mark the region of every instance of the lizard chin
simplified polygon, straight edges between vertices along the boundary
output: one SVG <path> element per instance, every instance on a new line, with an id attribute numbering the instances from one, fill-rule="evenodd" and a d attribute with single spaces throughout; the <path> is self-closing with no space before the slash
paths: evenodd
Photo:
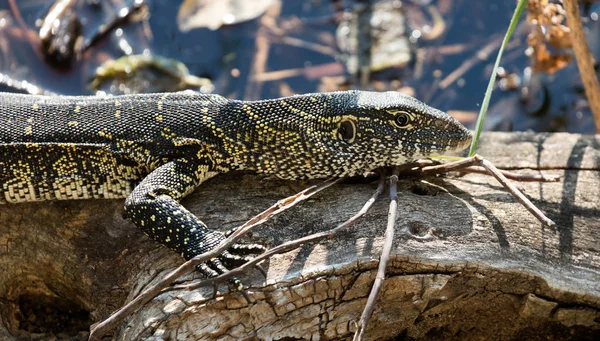
<path id="1" fill-rule="evenodd" d="M 433 156 L 451 155 L 462 151 L 470 146 L 472 138 L 471 133 L 465 134 L 464 138 L 460 140 L 455 144 L 445 146 L 441 145 L 424 143 L 412 143 L 415 150 L 411 157 L 402 154 L 394 155 L 390 158 L 388 164 L 383 166 L 399 165 L 416 160 Z"/>

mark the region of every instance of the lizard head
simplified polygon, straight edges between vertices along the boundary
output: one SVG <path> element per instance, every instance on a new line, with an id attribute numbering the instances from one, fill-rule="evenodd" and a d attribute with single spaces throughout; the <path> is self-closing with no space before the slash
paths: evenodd
<path id="1" fill-rule="evenodd" d="M 365 169 L 365 165 L 371 164 L 375 167 L 397 165 L 419 158 L 459 151 L 468 147 L 472 138 L 471 132 L 448 114 L 431 107 L 409 96 L 394 92 L 380 92 L 350 91 L 341 96 L 329 126 L 331 142 L 327 144 L 334 148 L 330 152 L 344 156 L 348 163 L 357 162 L 357 168 Z M 356 173 L 351 165 L 346 164 L 347 173 Z"/>
<path id="2" fill-rule="evenodd" d="M 231 102 L 229 111 L 240 116 L 226 121 L 232 131 L 241 136 L 250 136 L 244 141 L 248 144 L 237 153 L 242 156 L 235 162 L 243 168 L 273 174 L 286 179 L 311 178 L 358 175 L 383 166 L 399 165 L 416 159 L 466 149 L 472 138 L 471 133 L 457 121 L 445 113 L 428 106 L 411 97 L 395 92 L 343 91 L 330 93 L 308 94 L 255 102 Z M 247 117 L 252 117 L 251 124 L 240 126 L 239 122 L 249 121 Z"/>

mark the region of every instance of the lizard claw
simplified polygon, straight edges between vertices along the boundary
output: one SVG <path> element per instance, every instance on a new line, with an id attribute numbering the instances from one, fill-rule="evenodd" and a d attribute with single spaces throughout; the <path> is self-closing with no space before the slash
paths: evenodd
<path id="1" fill-rule="evenodd" d="M 244 264 L 253 258 L 257 255 L 266 251 L 266 247 L 258 244 L 234 244 L 227 250 L 217 257 L 199 265 L 197 268 L 202 274 L 210 278 L 216 277 Z M 244 287 L 243 283 L 238 278 L 233 278 L 229 280 L 230 286 L 238 290 L 242 290 Z"/>
<path id="2" fill-rule="evenodd" d="M 229 271 L 229 269 L 224 265 L 220 259 L 216 258 L 204 263 L 197 266 L 197 269 L 206 276 L 210 278 L 216 277 L 220 275 Z M 237 278 L 233 278 L 229 279 L 229 285 L 238 290 L 242 291 L 244 287 L 243 283 Z M 216 282 L 214 286 L 215 295 L 216 297 Z"/>
<path id="3" fill-rule="evenodd" d="M 211 278 L 216 277 L 220 274 L 219 273 L 211 268 L 209 267 L 207 263 L 202 263 L 196 266 L 197 270 L 207 277 Z"/>

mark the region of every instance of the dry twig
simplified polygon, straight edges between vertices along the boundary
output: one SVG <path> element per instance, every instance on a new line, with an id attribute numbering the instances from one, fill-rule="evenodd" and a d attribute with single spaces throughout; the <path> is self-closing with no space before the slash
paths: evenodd
<path id="1" fill-rule="evenodd" d="M 367 212 L 383 191 L 385 177 L 381 177 L 377 190 L 365 204 L 359 212 L 345 222 L 330 230 L 317 233 L 278 245 L 239 267 L 213 278 L 167 288 L 178 278 L 194 270 L 196 266 L 208 260 L 216 257 L 231 246 L 244 234 L 277 214 L 282 212 L 326 188 L 340 181 L 342 179 L 331 179 L 282 200 L 253 218 L 239 228 L 214 250 L 198 256 L 186 262 L 157 283 L 148 288 L 130 302 L 112 314 L 109 318 L 93 327 L 90 334 L 89 340 L 98 340 L 119 324 L 122 320 L 161 293 L 174 290 L 192 290 L 201 286 L 210 285 L 239 275 L 266 259 L 274 255 L 290 251 L 304 244 L 316 242 L 331 237 L 342 229 L 348 227 Z M 374 285 L 360 320 L 355 340 L 362 340 L 369 320 L 374 310 L 376 301 L 385 277 L 385 270 L 392 247 L 397 207 L 397 182 L 399 173 L 414 173 L 422 175 L 431 175 L 444 173 L 455 170 L 465 170 L 478 172 L 482 170 L 470 168 L 474 166 L 482 166 L 498 180 L 505 188 L 539 220 L 548 226 L 555 226 L 554 222 L 549 219 L 538 209 L 493 165 L 476 154 L 475 156 L 446 164 L 436 165 L 430 160 L 421 160 L 395 168 L 390 181 L 390 206 L 384 246 L 380 260 L 379 268 Z M 540 176 L 529 177 L 517 174 L 517 179 L 525 179 L 529 181 L 555 181 L 555 178 Z"/>
<path id="2" fill-rule="evenodd" d="M 423 168 L 427 166 L 441 165 L 441 163 L 432 160 L 424 159 L 423 160 L 419 160 L 399 166 L 401 175 L 405 177 L 408 176 L 421 177 L 426 174 L 443 174 L 447 172 L 446 166 L 439 168 L 435 171 L 430 170 L 424 173 Z M 538 174 L 534 174 L 530 173 L 526 174 L 520 174 L 505 170 L 496 169 L 508 179 L 520 182 L 559 182 L 562 177 L 558 175 Z M 490 176 L 494 176 L 482 166 L 471 166 L 463 168 L 457 169 L 455 170 L 461 173 L 471 173 L 482 174 Z"/>
<path id="3" fill-rule="evenodd" d="M 549 219 L 518 190 L 504 175 L 508 175 L 515 179 L 523 181 L 529 181 L 552 182 L 556 181 L 560 178 L 541 175 L 526 175 L 516 174 L 499 170 L 490 162 L 477 155 L 475 156 L 446 164 L 434 165 L 432 161 L 428 160 L 419 160 L 413 163 L 394 168 L 393 174 L 390 179 L 390 204 L 385 239 L 375 280 L 366 304 L 360 319 L 354 336 L 353 341 L 360 341 L 364 339 L 369 320 L 373 313 L 383 282 L 387 265 L 390 255 L 394 236 L 394 232 L 397 208 L 397 187 L 398 175 L 401 170 L 408 172 L 415 171 L 415 167 L 423 174 L 438 174 L 445 173 L 452 170 L 459 170 L 469 172 L 480 173 L 481 169 L 475 165 L 483 167 L 487 173 L 493 176 L 524 206 L 539 220 L 547 226 L 555 226 L 555 223 Z"/>
<path id="4" fill-rule="evenodd" d="M 246 271 L 262 261 L 276 254 L 280 254 L 297 248 L 304 244 L 318 242 L 324 239 L 333 237 L 337 232 L 350 226 L 361 217 L 368 212 L 368 211 L 379 197 L 383 191 L 385 178 L 381 177 L 376 191 L 356 214 L 343 223 L 330 230 L 313 234 L 283 243 L 275 247 L 270 249 L 239 267 L 221 275 L 213 278 L 176 286 L 164 289 L 163 292 L 175 290 L 193 290 L 202 286 L 212 285 L 238 275 L 242 274 Z"/>
<path id="5" fill-rule="evenodd" d="M 597 133 L 600 133 L 600 87 L 594 67 L 591 54 L 588 46 L 586 42 L 582 24 L 577 0 L 564 0 L 563 3 L 566 13 L 568 25 L 571 31 L 573 47 L 579 71 L 584 87 L 587 99 L 594 117 Z"/>
<path id="6" fill-rule="evenodd" d="M 392 175 L 390 178 L 390 201 L 385 239 L 381 255 L 377 274 L 366 304 L 358 324 L 358 328 L 353 339 L 355 341 L 359 341 L 363 340 L 368 324 L 374 310 L 376 302 L 382 287 L 385 277 L 385 273 L 393 245 L 395 224 L 397 209 L 397 186 L 399 170 L 396 166 L 393 171 Z"/>
<path id="7" fill-rule="evenodd" d="M 281 9 L 281 4 L 277 1 L 273 6 L 269 8 L 260 20 L 260 26 L 257 31 L 255 40 L 256 52 L 253 58 L 249 79 L 246 85 L 244 93 L 244 100 L 255 100 L 260 98 L 263 82 L 254 78 L 255 75 L 265 73 L 267 68 L 267 64 L 269 56 L 270 47 L 271 43 L 269 39 L 269 32 L 274 26 L 275 18 L 279 16 Z"/>
<path id="8" fill-rule="evenodd" d="M 428 166 L 421 169 L 422 174 L 439 174 L 454 170 L 463 169 L 472 166 L 482 166 L 502 184 L 510 194 L 514 197 L 541 222 L 548 227 L 554 227 L 556 224 L 548 218 L 511 183 L 508 180 L 492 163 L 484 159 L 479 154 L 462 160 L 440 165 L 432 166 Z"/>
<path id="9" fill-rule="evenodd" d="M 11 11 L 23 33 L 23 37 L 27 40 L 37 57 L 41 60 L 44 60 L 41 52 L 39 49 L 39 37 L 32 31 L 28 27 L 23 18 L 17 5 L 16 0 L 8 0 L 8 4 Z"/>
<path id="10" fill-rule="evenodd" d="M 503 170 L 497 169 L 500 173 L 504 175 L 508 179 L 513 180 L 521 182 L 558 182 L 561 177 L 557 175 L 537 174 L 520 174 Z M 492 175 L 484 167 L 476 166 L 472 166 L 460 170 L 461 173 L 474 173 L 479 174 Z"/>
<path id="11" fill-rule="evenodd" d="M 178 278 L 195 270 L 196 266 L 210 259 L 217 257 L 232 245 L 244 234 L 248 232 L 253 228 L 265 222 L 272 217 L 294 206 L 300 202 L 325 189 L 342 180 L 340 179 L 330 179 L 318 185 L 310 187 L 299 193 L 279 201 L 268 209 L 264 211 L 247 222 L 238 229 L 222 242 L 217 248 L 188 260 L 157 283 L 147 288 L 135 298 L 115 312 L 105 320 L 93 326 L 90 332 L 89 341 L 94 341 L 99 340 L 111 330 L 115 328 L 121 321 L 161 293 L 161 291 L 172 283 Z"/>
<path id="12" fill-rule="evenodd" d="M 467 59 L 456 69 L 449 74 L 442 80 L 439 82 L 439 86 L 441 89 L 445 89 L 453 83 L 463 75 L 475 65 L 478 63 L 487 59 L 491 53 L 499 48 L 502 42 L 502 37 L 493 37 L 484 47 L 477 51 L 474 55 Z"/>
<path id="13" fill-rule="evenodd" d="M 553 221 L 546 217 L 536 206 L 532 204 L 530 200 L 526 197 L 495 167 L 490 161 L 481 158 L 481 165 L 497 179 L 515 198 L 541 222 L 548 227 L 555 227 L 556 225 Z"/>

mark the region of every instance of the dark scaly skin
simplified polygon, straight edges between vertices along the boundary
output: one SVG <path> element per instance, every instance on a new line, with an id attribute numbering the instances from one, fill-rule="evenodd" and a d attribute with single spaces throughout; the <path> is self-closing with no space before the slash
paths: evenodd
<path id="1" fill-rule="evenodd" d="M 394 92 L 384 93 L 348 91 L 332 93 L 310 94 L 270 100 L 247 102 L 229 100 L 217 95 L 186 93 L 149 94 L 112 97 L 49 97 L 0 93 L 0 203 L 98 198 L 125 198 L 126 217 L 155 240 L 178 252 L 187 259 L 213 249 L 224 239 L 224 235 L 211 229 L 177 202 L 207 179 L 219 173 L 240 169 L 270 174 L 286 179 L 325 178 L 357 175 L 379 167 L 401 164 L 421 157 L 464 149 L 471 140 L 471 133 L 449 116 L 410 97 Z M 222 261 L 228 263 L 236 257 L 228 252 L 202 267 L 203 272 L 213 276 L 227 270 Z"/>

